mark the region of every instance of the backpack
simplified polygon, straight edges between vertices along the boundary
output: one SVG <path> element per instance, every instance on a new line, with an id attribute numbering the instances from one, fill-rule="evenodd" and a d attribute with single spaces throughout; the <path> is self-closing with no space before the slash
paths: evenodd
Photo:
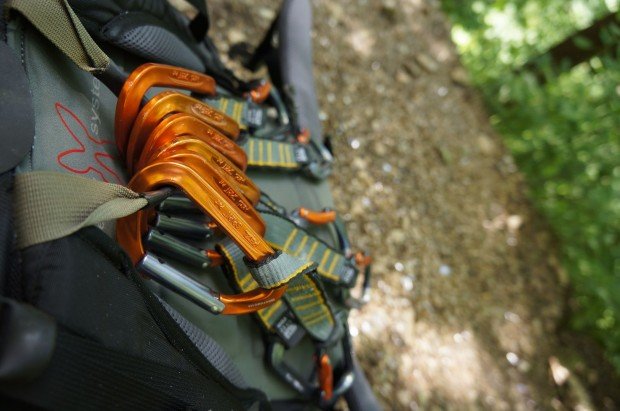
<path id="1" fill-rule="evenodd" d="M 352 289 L 360 276 L 368 289 L 370 270 L 368 259 L 352 254 L 342 222 L 333 218 L 331 195 L 325 177 L 330 173 L 332 157 L 323 140 L 311 71 L 310 8 L 306 1 L 285 0 L 274 23 L 248 65 L 267 63 L 273 86 L 259 80 L 243 82 L 225 67 L 208 35 L 209 21 L 205 2 L 192 1 L 198 12 L 191 21 L 164 1 L 93 0 L 8 0 L 1 30 L 3 108 L 0 121 L 6 133 L 0 156 L 0 267 L 0 401 L 13 409 L 331 409 L 341 396 L 351 409 L 380 409 L 352 353 L 347 326 L 348 310 L 363 303 L 366 297 L 355 298 Z M 194 201 L 169 188 L 138 192 L 127 187 L 131 177 L 114 140 L 117 99 L 130 73 L 146 64 L 174 65 L 176 80 L 188 82 L 195 73 L 210 75 L 217 88 L 213 95 L 192 94 L 194 115 L 219 126 L 218 119 L 240 128 L 235 161 L 246 162 L 248 180 L 238 173 L 217 181 L 231 206 L 248 204 L 254 185 L 261 187 L 247 224 L 258 221 L 266 228 L 263 238 L 275 252 L 257 265 L 246 259 L 242 245 L 221 234 Z M 149 218 L 150 234 L 141 240 L 150 249 L 138 265 L 122 234 L 141 214 Z M 152 88 L 141 101 L 143 106 L 167 94 Z M 244 315 L 212 315 L 223 310 L 239 310 Z M 227 158 L 221 158 L 223 169 L 233 169 Z M 243 187 L 243 196 L 224 183 Z M 188 91 L 173 98 L 188 101 Z M 263 294 L 251 294 L 259 285 Z"/>

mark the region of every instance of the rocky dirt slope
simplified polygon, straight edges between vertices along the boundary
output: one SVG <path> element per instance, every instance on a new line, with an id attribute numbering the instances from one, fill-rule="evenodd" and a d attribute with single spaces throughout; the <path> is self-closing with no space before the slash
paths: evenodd
<path id="1" fill-rule="evenodd" d="M 555 359 L 561 352 L 556 333 L 564 308 L 564 283 L 554 255 L 552 240 L 528 203 L 521 175 L 492 128 L 479 96 L 470 88 L 449 35 L 449 25 L 437 1 L 314 0 L 315 71 L 325 131 L 332 135 L 338 162 L 332 179 L 338 212 L 345 218 L 355 246 L 369 251 L 375 256 L 373 301 L 351 318 L 356 349 L 376 393 L 386 409 L 563 409 L 568 404 L 588 406 L 577 381 L 569 394 L 558 388 L 566 369 Z M 225 55 L 232 43 L 246 42 L 255 47 L 275 15 L 279 2 L 270 0 L 209 1 L 212 18 L 211 34 Z"/>

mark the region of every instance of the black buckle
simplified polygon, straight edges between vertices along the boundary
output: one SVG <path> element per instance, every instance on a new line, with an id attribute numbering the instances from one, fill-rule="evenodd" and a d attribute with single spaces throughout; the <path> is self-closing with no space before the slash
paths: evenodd
<path id="1" fill-rule="evenodd" d="M 309 154 L 308 156 L 309 160 L 303 168 L 304 172 L 309 176 L 315 179 L 322 180 L 328 177 L 332 172 L 334 159 L 328 149 L 311 139 L 305 147 L 309 147 L 312 149 L 305 151 Z"/>
<path id="2" fill-rule="evenodd" d="M 273 325 L 274 332 L 280 337 L 281 341 L 286 348 L 291 348 L 297 345 L 306 334 L 305 329 L 298 323 L 294 320 L 288 312 L 285 312 Z"/>

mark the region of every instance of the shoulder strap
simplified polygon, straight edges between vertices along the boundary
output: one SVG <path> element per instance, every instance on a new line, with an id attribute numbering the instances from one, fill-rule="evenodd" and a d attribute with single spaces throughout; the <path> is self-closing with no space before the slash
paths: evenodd
<path id="1" fill-rule="evenodd" d="M 91 73 L 104 83 L 113 93 L 118 94 L 127 75 L 103 52 L 89 34 L 66 0 L 6 0 L 5 9 L 9 11 L 14 10 L 22 15 L 45 37 L 50 41 L 64 54 L 69 58 L 81 69 Z"/>
<path id="2" fill-rule="evenodd" d="M 273 84 L 279 89 L 291 94 L 289 104 L 291 111 L 295 111 L 294 119 L 295 126 L 301 129 L 308 129 L 313 140 L 320 144 L 323 140 L 323 133 L 319 115 L 319 111 L 315 84 L 312 71 L 312 44 L 310 35 L 312 26 L 312 10 L 309 0 L 284 0 L 276 18 L 260 44 L 245 65 L 249 69 L 256 71 L 263 62 L 267 64 Z M 277 37 L 277 48 L 272 44 Z"/>
<path id="3" fill-rule="evenodd" d="M 75 334 L 66 328 L 56 323 L 50 317 L 33 307 L 7 298 L 0 298 L 2 302 L 4 338 L 3 352 L 17 354 L 12 358 L 0 357 L 0 393 L 15 400 L 48 409 L 79 409 L 88 405 L 94 408 L 108 408 L 142 410 L 194 409 L 197 403 L 197 392 L 180 387 L 197 387 L 204 383 L 200 375 L 184 371 L 112 349 L 92 340 Z M 43 337 L 51 349 L 40 361 L 43 366 L 39 371 L 25 375 L 12 372 L 11 363 L 33 357 L 24 354 L 24 347 L 32 344 L 26 337 Z M 33 323 L 34 318 L 38 320 L 35 328 L 28 329 L 28 336 L 15 323 L 20 322 Z M 18 364 L 14 371 L 24 369 L 23 364 Z M 47 325 L 40 320 L 47 319 Z M 17 343 L 22 343 L 22 347 L 17 347 Z M 144 379 L 145 374 L 149 376 L 148 380 Z"/>
<path id="4" fill-rule="evenodd" d="M 110 58 L 101 50 L 90 36 L 66 0 L 8 0 L 6 5 L 8 9 L 17 11 L 29 21 L 47 38 L 76 64 L 83 70 L 91 72 L 104 71 L 109 64 Z"/>
<path id="5" fill-rule="evenodd" d="M 0 66 L 0 93 L 3 97 L 0 103 L 0 126 L 4 132 L 0 143 L 0 295 L 8 286 L 10 274 L 17 270 L 19 260 L 12 256 L 15 239 L 13 217 L 13 199 L 14 167 L 22 161 L 32 147 L 34 136 L 34 113 L 32 99 L 26 74 L 16 53 L 6 43 L 6 16 L 3 12 L 5 0 L 0 0 Z"/>

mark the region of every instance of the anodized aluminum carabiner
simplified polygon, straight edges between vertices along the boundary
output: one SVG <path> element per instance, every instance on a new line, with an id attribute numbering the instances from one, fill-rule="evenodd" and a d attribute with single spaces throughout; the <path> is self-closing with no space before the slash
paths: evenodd
<path id="1" fill-rule="evenodd" d="M 125 158 L 127 162 L 132 161 L 137 157 L 140 150 L 149 136 L 160 122 L 166 117 L 172 114 L 181 113 L 192 115 L 205 122 L 232 140 L 236 140 L 240 132 L 239 125 L 231 118 L 225 114 L 194 98 L 177 92 L 169 91 L 165 91 L 154 96 L 140 111 L 134 123 L 127 143 L 126 154 Z"/>
<path id="2" fill-rule="evenodd" d="M 233 240 L 251 261 L 258 262 L 274 254 L 274 250 L 268 245 L 262 237 L 262 232 L 258 232 L 240 214 L 237 198 L 242 196 L 232 196 L 229 190 L 230 186 L 224 181 L 214 177 L 205 180 L 198 171 L 178 160 L 168 159 L 162 161 L 158 161 L 142 169 L 131 179 L 129 187 L 138 192 L 146 192 L 167 186 L 171 186 L 181 189 L 205 214 L 209 215 L 221 230 Z M 133 257 L 140 253 L 135 250 L 127 250 Z M 265 224 L 261 221 L 253 224 L 260 227 Z M 135 241 L 128 243 L 135 244 Z"/>
<path id="3" fill-rule="evenodd" d="M 141 103 L 147 91 L 152 87 L 158 86 L 179 88 L 203 94 L 216 95 L 216 84 L 213 78 L 205 74 L 183 68 L 160 64 L 148 63 L 140 66 L 133 71 L 124 83 L 118 98 L 115 115 L 115 136 L 118 149 L 121 156 L 125 153 L 127 141 L 133 124 L 139 111 Z"/>
<path id="4" fill-rule="evenodd" d="M 194 201 L 202 211 L 211 216 L 218 225 L 239 247 L 250 260 L 258 262 L 274 254 L 274 251 L 254 229 L 239 215 L 238 210 L 219 185 L 206 181 L 190 167 L 178 161 L 154 162 L 141 170 L 133 177 L 128 186 L 136 192 L 147 192 L 168 186 L 173 186 L 184 191 L 186 195 Z M 148 231 L 148 212 L 143 210 L 118 220 L 117 225 L 117 240 L 129 255 L 135 265 L 160 282 L 214 313 L 231 314 L 242 314 L 257 311 L 270 305 L 279 299 L 285 292 L 287 285 L 269 289 L 258 288 L 249 292 L 235 295 L 226 295 L 218 293 L 184 275 L 172 267 L 163 263 L 151 254 L 147 253 L 142 243 L 142 238 Z"/>
<path id="5" fill-rule="evenodd" d="M 301 208 L 296 209 L 291 213 L 290 217 L 297 224 L 301 226 L 305 226 L 309 223 L 315 225 L 323 225 L 335 222 L 336 218 L 336 213 L 334 210 L 326 209 L 319 211 L 312 210 L 304 207 L 299 207 Z"/>
<path id="6" fill-rule="evenodd" d="M 238 189 L 235 181 L 227 174 L 223 172 L 207 158 L 205 158 L 195 152 L 183 150 L 179 150 L 176 152 L 172 151 L 167 155 L 163 155 L 159 158 L 153 160 L 153 163 L 158 162 L 169 162 L 167 161 L 179 162 L 189 167 L 201 177 L 206 183 L 218 188 L 220 192 L 229 203 L 234 206 L 240 216 L 251 226 L 254 231 L 260 235 L 264 235 L 266 229 L 265 224 L 261 216 L 243 194 L 238 193 Z"/>
<path id="7" fill-rule="evenodd" d="M 213 237 L 214 231 L 206 221 L 206 218 L 202 219 L 195 218 L 191 219 L 175 216 L 171 216 L 161 212 L 158 212 L 155 218 L 151 223 L 154 227 L 164 232 L 177 236 L 195 241 L 204 241 Z"/>
<path id="8" fill-rule="evenodd" d="M 257 86 L 244 95 L 250 98 L 253 102 L 258 103 L 263 103 L 269 96 L 271 92 L 272 88 L 272 84 L 266 80 L 262 80 L 258 82 Z"/>
<path id="9" fill-rule="evenodd" d="M 184 136 L 180 136 L 169 142 L 168 141 L 156 148 L 154 147 L 154 151 L 144 153 L 144 159 L 140 164 L 148 164 L 159 158 L 165 158 L 178 153 L 184 153 L 191 152 L 202 157 L 224 177 L 243 193 L 246 198 L 254 205 L 258 204 L 261 194 L 260 189 L 239 169 L 225 157 L 216 150 L 194 136 L 188 135 Z"/>
<path id="10" fill-rule="evenodd" d="M 146 153 L 152 151 L 154 147 L 159 147 L 168 144 L 177 137 L 187 135 L 192 135 L 211 146 L 227 158 L 243 171 L 245 171 L 247 164 L 247 156 L 243 149 L 209 125 L 203 121 L 191 115 L 183 113 L 177 113 L 163 119 L 152 132 L 141 147 L 136 145 L 132 149 L 133 153 L 128 156 L 128 169 L 131 170 L 142 168 L 146 163 Z"/>
<path id="11" fill-rule="evenodd" d="M 316 367 L 312 375 L 313 380 L 304 379 L 295 369 L 286 364 L 285 355 L 287 348 L 280 340 L 274 338 L 268 343 L 266 359 L 268 363 L 278 375 L 296 390 L 300 394 L 306 398 L 315 400 L 321 409 L 331 409 L 335 403 L 353 384 L 355 377 L 352 350 L 349 331 L 345 323 L 343 324 L 342 333 L 335 331 L 326 342 L 319 343 L 315 341 L 316 353 Z M 338 342 L 341 344 L 343 355 L 338 381 L 334 383 L 333 367 L 328 358 L 323 355 L 327 353 L 326 349 Z"/>
<path id="12" fill-rule="evenodd" d="M 186 243 L 173 235 L 160 231 L 156 228 L 151 228 L 143 238 L 143 242 L 149 250 L 154 252 L 158 255 L 171 258 L 193 267 L 203 270 L 216 265 L 210 258 L 209 254 L 204 250 Z"/>

